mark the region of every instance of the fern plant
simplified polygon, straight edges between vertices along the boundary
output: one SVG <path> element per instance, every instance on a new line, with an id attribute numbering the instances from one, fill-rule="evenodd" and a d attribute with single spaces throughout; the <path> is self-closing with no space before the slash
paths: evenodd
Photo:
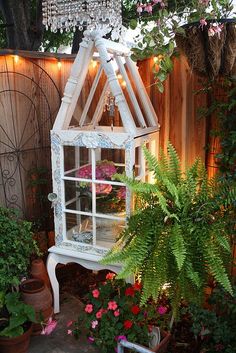
<path id="1" fill-rule="evenodd" d="M 102 263 L 122 263 L 123 269 L 119 276 L 121 278 L 126 278 L 134 273 L 139 274 L 143 284 L 143 293 L 142 302 L 146 302 L 150 296 L 156 299 L 162 294 L 163 289 L 167 284 L 174 316 L 177 315 L 179 303 L 181 299 L 198 302 L 202 299 L 203 290 L 210 276 L 220 283 L 227 292 L 232 293 L 232 288 L 227 272 L 227 267 L 231 258 L 230 233 L 227 226 L 230 220 L 230 209 L 235 193 L 226 182 L 215 179 L 208 180 L 206 171 L 201 161 L 197 159 L 185 174 L 181 173 L 180 161 L 176 151 L 173 146 L 169 143 L 167 157 L 161 151 L 159 161 L 144 147 L 144 152 L 150 172 L 154 174 L 155 184 L 144 183 L 122 175 L 116 176 L 123 182 L 136 194 L 136 209 L 132 216 L 128 219 L 127 226 L 120 236 L 116 244 L 103 260 Z"/>

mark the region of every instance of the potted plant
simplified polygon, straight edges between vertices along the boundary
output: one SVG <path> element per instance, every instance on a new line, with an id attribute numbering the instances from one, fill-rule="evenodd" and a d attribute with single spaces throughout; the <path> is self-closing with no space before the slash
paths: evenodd
<path id="1" fill-rule="evenodd" d="M 20 293 L 16 292 L 10 292 L 1 297 L 0 312 L 0 349 L 1 353 L 26 353 L 28 350 L 30 340 L 30 336 L 32 331 L 32 324 L 35 320 L 35 312 L 32 306 L 30 306 L 22 302 L 20 298 Z"/>
<path id="2" fill-rule="evenodd" d="M 0 352 L 8 352 L 19 352 L 15 349 L 19 348 L 20 353 L 26 352 L 31 331 L 30 321 L 34 321 L 34 309 L 22 302 L 18 292 L 18 288 L 20 281 L 27 273 L 28 267 L 30 263 L 30 257 L 32 253 L 38 251 L 37 247 L 32 238 L 31 227 L 31 223 L 21 220 L 18 216 L 17 211 L 0 207 L 0 282 L 0 307 L 1 311 L 0 328 Z M 11 344 L 13 345 L 11 349 Z"/>
<path id="3" fill-rule="evenodd" d="M 231 223 L 231 210 L 230 206 L 234 201 L 235 190 L 224 180 L 208 179 L 206 171 L 199 159 L 182 174 L 179 158 L 173 146 L 169 143 L 167 157 L 161 152 L 159 161 L 144 147 L 144 152 L 150 172 L 154 173 L 155 183 L 151 184 L 141 182 L 123 175 L 116 176 L 122 181 L 136 194 L 136 209 L 134 213 L 128 220 L 126 228 L 121 234 L 117 243 L 104 259 L 102 263 L 123 263 L 123 269 L 118 278 L 125 278 L 137 272 L 143 284 L 143 291 L 141 303 L 145 303 L 150 297 L 159 298 L 164 288 L 168 287 L 173 316 L 172 320 L 177 317 L 179 306 L 181 299 L 191 302 L 202 302 L 204 289 L 207 285 L 210 275 L 230 294 L 234 293 L 227 272 L 231 257 L 231 231 L 229 227 Z"/>
<path id="4" fill-rule="evenodd" d="M 183 315 L 188 317 L 191 329 L 198 343 L 199 351 L 203 352 L 218 352 L 225 353 L 234 351 L 236 346 L 236 339 L 235 335 L 236 327 L 236 322 L 235 318 L 236 310 L 235 304 L 236 298 L 236 286 L 233 287 L 234 293 L 233 297 L 231 296 L 220 287 L 214 288 L 212 294 L 208 297 L 209 308 L 203 308 L 193 304 L 183 311 Z"/>
<path id="5" fill-rule="evenodd" d="M 117 280 L 114 273 L 107 273 L 106 281 L 98 286 L 93 287 L 87 296 L 83 314 L 76 323 L 68 322 L 68 334 L 74 334 L 77 338 L 80 336 L 82 327 L 87 329 L 88 341 L 98 347 L 101 353 L 109 353 L 115 350 L 117 343 L 120 339 L 127 340 L 141 344 L 147 347 L 151 344 L 152 351 L 159 352 L 161 347 L 169 342 L 170 334 L 167 332 L 170 314 L 170 308 L 168 302 L 164 297 L 158 303 L 150 301 L 144 305 L 140 305 L 140 301 L 142 289 L 141 284 L 137 282 L 134 284 L 128 284 L 123 280 Z M 160 342 L 159 332 L 158 329 L 161 329 L 162 337 L 163 340 Z"/>
<path id="6" fill-rule="evenodd" d="M 236 48 L 235 44 L 236 32 L 234 19 L 228 20 L 232 15 L 234 7 L 232 0 L 214 1 L 216 0 L 181 0 L 177 1 L 169 0 L 152 0 L 148 1 L 135 1 L 136 5 L 136 9 L 139 16 L 139 21 L 133 18 L 130 22 L 131 28 L 135 29 L 140 21 L 141 25 L 141 35 L 137 46 L 133 50 L 133 59 L 142 59 L 155 55 L 156 59 L 154 67 L 154 72 L 157 86 L 162 93 L 163 91 L 163 84 L 168 74 L 172 69 L 172 58 L 175 54 L 175 49 L 176 43 L 180 50 L 186 55 L 191 68 L 199 74 L 212 78 L 216 77 L 220 74 L 225 75 L 229 75 L 236 71 Z"/>

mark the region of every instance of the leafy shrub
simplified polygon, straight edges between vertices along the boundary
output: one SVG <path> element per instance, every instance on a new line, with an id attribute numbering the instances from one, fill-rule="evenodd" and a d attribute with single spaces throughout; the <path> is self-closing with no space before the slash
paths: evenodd
<path id="1" fill-rule="evenodd" d="M 26 274 L 28 266 L 30 262 L 30 257 L 33 252 L 37 251 L 36 245 L 32 238 L 31 227 L 31 223 L 19 219 L 15 210 L 2 208 L 0 206 L 0 291 L 4 292 L 8 290 L 13 286 L 18 284 L 20 278 Z"/>
<path id="2" fill-rule="evenodd" d="M 29 327 L 30 322 L 35 322 L 35 311 L 33 307 L 24 303 L 20 299 L 20 293 L 15 292 L 7 293 L 4 299 L 2 308 L 0 305 L 0 336 L 12 337 L 16 337 L 22 335 Z M 4 314 L 3 313 L 4 309 L 6 310 Z"/>
<path id="3" fill-rule="evenodd" d="M 176 317 L 180 300 L 183 298 L 189 301 L 200 302 L 203 296 L 203 289 L 207 284 L 210 275 L 223 286 L 226 291 L 233 294 L 227 271 L 231 256 L 231 239 L 228 225 L 231 219 L 230 206 L 234 200 L 235 190 L 231 190 L 231 186 L 224 180 L 212 179 L 208 180 L 207 173 L 201 161 L 197 159 L 185 174 L 181 173 L 181 167 L 179 158 L 173 146 L 169 144 L 167 157 L 162 152 L 158 161 L 145 147 L 144 152 L 150 172 L 154 173 L 155 181 L 153 185 L 120 175 L 119 179 L 127 185 L 137 195 L 136 210 L 129 220 L 126 229 L 122 232 L 118 241 L 102 262 L 107 263 L 114 263 L 121 262 L 124 267 L 118 278 L 126 278 L 134 273 L 139 273 L 143 286 L 143 293 L 142 302 L 147 301 L 150 296 L 157 298 L 161 295 L 163 288 L 167 284 L 174 316 Z"/>
<path id="4" fill-rule="evenodd" d="M 191 315 L 192 325 L 191 329 L 199 343 L 201 352 L 206 352 L 213 353 L 217 352 L 226 353 L 234 353 L 236 345 L 236 338 L 235 334 L 236 330 L 236 287 L 234 287 L 234 293 L 233 298 L 221 288 L 215 288 L 209 299 L 209 303 L 211 304 L 211 310 L 204 309 L 196 305 L 190 305 L 187 311 Z"/>

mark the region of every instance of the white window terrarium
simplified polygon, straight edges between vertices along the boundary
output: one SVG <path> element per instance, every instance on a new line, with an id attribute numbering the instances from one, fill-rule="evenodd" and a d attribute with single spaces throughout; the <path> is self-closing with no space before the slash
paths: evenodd
<path id="1" fill-rule="evenodd" d="M 102 38 L 99 32 L 94 31 L 86 34 L 72 68 L 65 90 L 61 106 L 51 133 L 52 151 L 52 163 L 56 245 L 49 249 L 48 271 L 51 279 L 54 293 L 55 311 L 59 310 L 58 284 L 55 277 L 55 267 L 57 263 L 77 262 L 88 268 L 97 270 L 107 268 L 118 272 L 119 266 L 103 266 L 98 262 L 104 254 L 112 247 L 123 228 L 132 208 L 132 200 L 129 190 L 120 182 L 116 178 L 116 173 L 125 173 L 129 176 L 134 176 L 141 180 L 150 180 L 151 176 L 147 172 L 142 150 L 143 143 L 156 155 L 158 147 L 158 132 L 159 128 L 156 115 L 138 71 L 136 64 L 130 59 L 130 50 L 122 45 Z M 90 70 L 94 70 L 92 79 Z"/>

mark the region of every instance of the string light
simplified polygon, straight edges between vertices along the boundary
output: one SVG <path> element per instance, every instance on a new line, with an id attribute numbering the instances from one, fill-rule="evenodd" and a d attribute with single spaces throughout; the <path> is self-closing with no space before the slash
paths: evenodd
<path id="1" fill-rule="evenodd" d="M 57 64 L 59 71 L 61 69 L 62 65 L 62 64 L 60 59 L 59 58 Z"/>
<path id="2" fill-rule="evenodd" d="M 117 75 L 118 80 L 121 80 L 122 79 L 122 75 L 120 74 Z"/>
<path id="3" fill-rule="evenodd" d="M 156 65 L 159 61 L 158 57 L 155 56 L 153 59 L 153 60 Z"/>
<path id="4" fill-rule="evenodd" d="M 17 55 L 15 55 L 13 56 L 15 64 L 17 64 L 19 61 L 19 56 Z"/>
<path id="5" fill-rule="evenodd" d="M 125 81 L 123 80 L 121 84 L 124 89 L 127 85 Z"/>
<path id="6" fill-rule="evenodd" d="M 98 64 L 97 61 L 93 60 L 91 60 L 91 62 L 92 68 L 96 68 Z"/>

